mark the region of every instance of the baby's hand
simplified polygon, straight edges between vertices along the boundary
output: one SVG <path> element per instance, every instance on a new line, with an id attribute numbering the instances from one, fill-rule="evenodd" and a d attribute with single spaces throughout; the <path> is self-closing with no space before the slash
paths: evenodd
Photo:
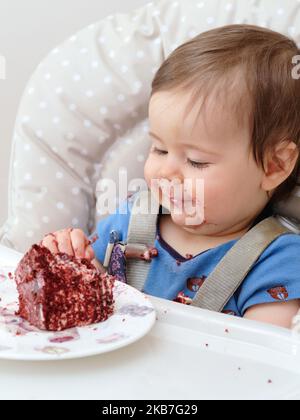
<path id="1" fill-rule="evenodd" d="M 61 252 L 73 256 L 80 258 L 85 258 L 89 260 L 103 273 L 106 271 L 97 259 L 96 261 L 94 251 L 89 240 L 85 235 L 83 231 L 79 229 L 68 228 L 46 235 L 40 243 L 42 245 L 50 250 L 54 254 Z"/>

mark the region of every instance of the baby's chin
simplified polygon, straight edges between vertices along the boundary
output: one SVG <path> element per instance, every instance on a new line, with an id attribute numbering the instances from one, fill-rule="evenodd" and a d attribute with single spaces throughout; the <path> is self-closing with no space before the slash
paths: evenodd
<path id="1" fill-rule="evenodd" d="M 177 225 L 182 227 L 183 228 L 188 229 L 192 231 L 196 230 L 198 231 L 203 228 L 206 224 L 206 220 L 201 215 L 190 217 L 192 216 L 184 215 L 186 214 L 182 215 L 175 214 L 171 212 L 171 217 L 173 222 Z"/>
<path id="2" fill-rule="evenodd" d="M 180 226 L 193 229 L 199 229 L 205 225 L 206 223 L 204 215 L 204 209 L 198 203 L 197 207 L 194 202 L 194 201 L 177 206 L 173 203 L 168 198 L 163 196 L 161 192 L 151 190 L 156 199 L 163 208 L 163 214 L 171 214 L 172 219 L 174 223 Z"/>

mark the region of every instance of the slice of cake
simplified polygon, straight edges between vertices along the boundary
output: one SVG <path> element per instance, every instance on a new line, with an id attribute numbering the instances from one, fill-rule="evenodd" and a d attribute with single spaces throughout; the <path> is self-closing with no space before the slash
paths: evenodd
<path id="1" fill-rule="evenodd" d="M 96 268 L 89 260 L 73 257 L 63 253 L 53 254 L 45 247 L 38 245 L 33 245 L 20 262 L 15 272 L 15 279 L 19 295 L 19 310 L 17 314 L 24 318 L 39 329 L 51 331 L 58 331 L 79 326 L 83 326 L 107 320 L 113 313 L 114 307 L 113 290 L 115 278 L 106 273 L 100 274 Z"/>

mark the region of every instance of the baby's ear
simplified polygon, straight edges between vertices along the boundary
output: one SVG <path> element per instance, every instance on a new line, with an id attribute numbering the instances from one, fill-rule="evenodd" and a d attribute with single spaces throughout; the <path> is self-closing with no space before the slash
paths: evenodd
<path id="1" fill-rule="evenodd" d="M 276 145 L 272 151 L 268 153 L 264 161 L 264 166 L 265 170 L 261 186 L 265 191 L 270 191 L 275 189 L 285 181 L 290 175 L 293 171 L 299 157 L 299 148 L 293 141 L 289 140 L 285 140 Z"/>

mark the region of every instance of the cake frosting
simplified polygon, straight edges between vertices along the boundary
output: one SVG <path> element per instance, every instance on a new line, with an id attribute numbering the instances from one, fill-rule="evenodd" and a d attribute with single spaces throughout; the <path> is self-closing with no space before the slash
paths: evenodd
<path id="1" fill-rule="evenodd" d="M 115 278 L 107 273 L 101 274 L 93 264 L 87 259 L 74 257 L 64 253 L 53 254 L 46 247 L 39 245 L 33 245 L 20 262 L 15 272 L 15 279 L 19 296 L 19 310 L 17 314 L 22 317 L 41 330 L 56 331 L 98 323 L 106 320 L 113 314 L 114 308 L 113 290 Z"/>

